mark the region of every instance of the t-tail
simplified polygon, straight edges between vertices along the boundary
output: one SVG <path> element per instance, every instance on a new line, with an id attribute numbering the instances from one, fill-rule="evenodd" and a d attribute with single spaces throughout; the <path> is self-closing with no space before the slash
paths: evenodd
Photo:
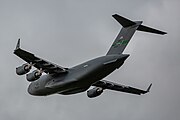
<path id="1" fill-rule="evenodd" d="M 122 54 L 122 53 L 132 37 L 136 30 L 141 31 L 153 33 L 163 35 L 168 33 L 152 28 L 142 25 L 141 26 L 142 22 L 143 21 L 132 21 L 128 19 L 123 17 L 116 14 L 115 15 L 111 15 L 123 26 L 115 40 L 112 45 L 107 54 L 107 55 L 116 54 Z"/>

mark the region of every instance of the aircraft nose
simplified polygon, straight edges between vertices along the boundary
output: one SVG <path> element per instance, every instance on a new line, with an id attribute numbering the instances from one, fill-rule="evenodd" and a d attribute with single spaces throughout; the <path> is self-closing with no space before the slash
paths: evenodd
<path id="1" fill-rule="evenodd" d="M 33 83 L 29 83 L 31 84 L 29 85 L 27 90 L 30 95 L 37 96 L 43 96 L 47 94 L 46 91 L 47 90 L 42 90 L 40 87 L 38 82 L 31 82 Z"/>
<path id="2" fill-rule="evenodd" d="M 34 85 L 32 83 L 28 86 L 28 90 L 27 90 L 30 95 L 36 95 L 36 92 L 34 88 Z"/>
<path id="3" fill-rule="evenodd" d="M 33 92 L 32 83 L 28 86 L 28 90 L 27 90 L 30 95 L 33 95 Z"/>

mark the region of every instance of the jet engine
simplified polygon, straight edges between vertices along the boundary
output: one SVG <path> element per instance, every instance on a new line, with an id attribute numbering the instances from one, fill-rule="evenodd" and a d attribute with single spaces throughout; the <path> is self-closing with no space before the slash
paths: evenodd
<path id="1" fill-rule="evenodd" d="M 21 66 L 16 68 L 16 71 L 17 75 L 23 75 L 27 73 L 31 70 L 31 65 L 27 63 L 25 64 L 24 64 Z"/>
<path id="2" fill-rule="evenodd" d="M 89 98 L 93 98 L 98 96 L 102 94 L 103 90 L 103 88 L 99 87 L 94 87 L 94 88 L 87 91 L 87 95 Z"/>
<path id="3" fill-rule="evenodd" d="M 34 71 L 26 75 L 26 79 L 30 82 L 34 81 L 38 79 L 39 79 L 42 74 L 43 73 L 39 70 L 34 70 Z"/>

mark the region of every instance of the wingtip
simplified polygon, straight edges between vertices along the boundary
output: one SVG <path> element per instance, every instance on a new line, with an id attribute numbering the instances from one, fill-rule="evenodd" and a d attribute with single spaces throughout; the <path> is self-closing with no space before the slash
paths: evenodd
<path id="1" fill-rule="evenodd" d="M 20 38 L 19 37 L 16 47 L 15 51 L 16 50 L 20 48 Z"/>
<path id="2" fill-rule="evenodd" d="M 168 32 L 160 31 L 159 30 L 159 34 L 162 35 L 166 35 L 167 33 Z"/>
<path id="3" fill-rule="evenodd" d="M 167 32 L 164 32 L 163 35 L 167 34 Z"/>
<path id="4" fill-rule="evenodd" d="M 116 14 L 112 14 L 112 17 L 117 16 L 119 15 L 115 13 Z"/>
<path id="5" fill-rule="evenodd" d="M 147 89 L 147 92 L 149 92 L 152 86 L 152 82 Z"/>

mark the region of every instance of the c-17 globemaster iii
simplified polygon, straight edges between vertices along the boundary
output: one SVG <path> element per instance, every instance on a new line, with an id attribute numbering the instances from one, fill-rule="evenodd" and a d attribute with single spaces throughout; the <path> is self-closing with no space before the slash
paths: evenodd
<path id="1" fill-rule="evenodd" d="M 39 96 L 44 96 L 53 94 L 57 94 L 68 95 L 83 92 L 87 90 L 87 96 L 91 98 L 98 96 L 106 89 L 124 92 L 134 94 L 140 95 L 149 92 L 150 88 L 151 88 L 152 84 L 145 90 L 138 89 L 133 87 L 123 85 L 108 81 L 103 79 L 104 78 L 115 70 L 121 67 L 126 59 L 129 57 L 129 54 L 123 54 L 123 52 L 136 30 L 164 35 L 166 32 L 158 30 L 142 25 L 142 21 L 132 21 L 116 14 L 112 16 L 123 26 L 119 33 L 106 55 L 99 57 L 70 68 L 65 68 L 40 58 L 31 53 L 24 50 L 20 48 L 20 40 L 19 38 L 15 51 L 14 49 L 14 54 L 21 58 L 27 62 L 21 66 L 16 68 L 16 72 L 18 75 L 22 75 L 26 74 L 26 77 L 29 82 L 31 82 L 28 88 L 28 93 L 32 95 Z M 28 73 L 31 69 L 33 65 L 37 69 L 30 73 Z M 88 90 L 91 86 L 95 87 L 89 90 Z M 42 75 L 42 72 L 47 73 Z"/>

